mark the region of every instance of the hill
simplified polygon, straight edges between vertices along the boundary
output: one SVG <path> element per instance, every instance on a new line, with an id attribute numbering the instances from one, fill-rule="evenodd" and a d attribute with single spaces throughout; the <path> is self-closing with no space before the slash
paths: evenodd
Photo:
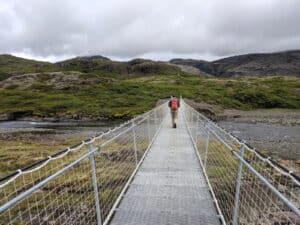
<path id="1" fill-rule="evenodd" d="M 113 61 L 108 58 L 101 56 L 90 56 L 78 57 L 55 63 L 44 62 L 32 60 L 25 59 L 18 57 L 10 55 L 0 55 L 0 81 L 15 75 L 25 74 L 32 73 L 51 72 L 72 71 L 76 71 L 84 73 L 90 73 L 113 76 L 132 75 L 143 75 L 166 74 L 175 74 L 181 71 L 179 67 L 175 65 L 171 65 L 167 63 L 149 60 L 141 59 L 134 59 L 130 61 L 126 62 Z"/>
<path id="2" fill-rule="evenodd" d="M 93 73 L 111 75 L 127 75 L 134 74 L 138 75 L 157 74 L 165 74 L 176 73 L 181 70 L 176 66 L 167 64 L 167 63 L 149 60 L 143 59 L 134 59 L 130 61 L 126 62 L 113 61 L 105 57 L 99 56 L 93 56 L 89 57 L 78 57 L 64 61 L 54 64 L 62 70 L 67 71 L 78 71 L 88 73 Z"/>
<path id="3" fill-rule="evenodd" d="M 230 77 L 235 76 L 258 76 L 277 75 L 296 76 L 300 76 L 300 50 L 293 51 L 288 51 L 275 53 L 259 54 L 250 54 L 235 56 L 230 57 L 210 62 L 202 60 L 186 59 L 174 59 L 170 60 L 170 63 L 181 65 L 185 65 L 192 66 L 198 69 L 203 72 L 216 76 Z"/>
<path id="4" fill-rule="evenodd" d="M 5 79 L 11 76 L 20 74 L 38 72 L 54 71 L 56 70 L 55 66 L 51 63 L 32 60 L 22 58 L 10 55 L 4 54 L 0 56 L 0 81 Z"/>

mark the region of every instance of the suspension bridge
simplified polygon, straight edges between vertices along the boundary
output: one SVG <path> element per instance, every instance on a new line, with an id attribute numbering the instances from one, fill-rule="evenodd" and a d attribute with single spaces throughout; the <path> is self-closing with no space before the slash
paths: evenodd
<path id="1" fill-rule="evenodd" d="M 277 225 L 300 224 L 300 179 L 293 173 L 239 140 L 218 126 L 182 100 L 182 106 L 179 110 L 178 129 L 172 129 L 170 115 L 167 102 L 112 129 L 58 152 L 0 179 L 0 224 L 48 224 L 54 225 L 58 224 L 137 225 L 170 225 L 174 224 L 183 225 L 223 225 L 228 224 L 239 225 Z"/>

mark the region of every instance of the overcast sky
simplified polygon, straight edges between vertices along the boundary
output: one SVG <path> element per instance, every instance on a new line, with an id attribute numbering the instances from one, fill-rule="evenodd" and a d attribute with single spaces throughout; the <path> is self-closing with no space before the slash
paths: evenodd
<path id="1" fill-rule="evenodd" d="M 292 49 L 300 49 L 300 0 L 0 0 L 0 53 L 8 53 L 30 58 L 54 61 L 79 55 L 93 55 L 98 54 L 121 60 L 139 57 L 165 60 L 175 57 L 198 58 L 210 60 L 226 56 L 254 52 L 271 52 Z"/>

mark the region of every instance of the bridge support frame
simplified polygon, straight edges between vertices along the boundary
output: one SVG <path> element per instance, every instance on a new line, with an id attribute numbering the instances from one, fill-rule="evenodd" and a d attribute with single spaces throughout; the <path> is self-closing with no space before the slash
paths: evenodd
<path id="1" fill-rule="evenodd" d="M 233 225 L 238 225 L 239 210 L 240 190 L 241 186 L 242 178 L 243 162 L 241 161 L 240 161 L 237 175 L 236 186 L 235 198 L 233 212 Z M 244 156 L 245 145 L 243 142 L 240 147 L 240 157 L 243 158 Z"/>
<path id="2" fill-rule="evenodd" d="M 91 153 L 89 157 L 91 169 L 92 179 L 94 192 L 95 202 L 96 211 L 97 225 L 102 225 L 101 210 L 99 196 L 97 181 L 96 171 L 95 166 L 95 162 L 94 153 Z M 94 147 L 92 143 L 90 143 L 89 146 L 89 151 L 92 152 L 94 151 Z"/>

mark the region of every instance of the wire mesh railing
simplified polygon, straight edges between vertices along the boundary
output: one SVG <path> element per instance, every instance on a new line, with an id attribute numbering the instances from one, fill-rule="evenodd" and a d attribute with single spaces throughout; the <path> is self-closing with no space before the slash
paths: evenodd
<path id="1" fill-rule="evenodd" d="M 241 225 L 263 225 L 288 224 L 293 225 L 300 224 L 300 181 L 298 177 L 278 164 L 270 158 L 264 156 L 258 152 L 228 133 L 184 102 L 183 103 L 185 120 L 194 143 L 197 148 L 198 153 L 204 172 L 207 177 L 217 204 L 221 211 L 226 224 Z"/>
<path id="2" fill-rule="evenodd" d="M 0 225 L 32 224 L 107 224 L 135 173 L 140 165 L 157 133 L 166 114 L 167 104 L 165 103 L 113 129 L 84 141 L 79 144 L 63 150 L 25 168 L 20 169 L 0 180 Z"/>
<path id="3" fill-rule="evenodd" d="M 38 162 L 16 171 L 0 180 L 0 224 L 32 224 L 107 224 L 112 216 L 129 184 L 143 160 L 156 135 L 167 112 L 167 104 L 163 104 L 150 111 L 135 118 L 115 128 L 69 148 L 60 151 Z M 206 177 L 224 224 L 244 225 L 273 224 L 299 224 L 300 220 L 299 210 L 300 204 L 300 184 L 299 179 L 296 175 L 282 167 L 270 158 L 264 156 L 248 146 L 221 128 L 188 105 L 182 101 L 184 117 L 201 162 Z"/>

